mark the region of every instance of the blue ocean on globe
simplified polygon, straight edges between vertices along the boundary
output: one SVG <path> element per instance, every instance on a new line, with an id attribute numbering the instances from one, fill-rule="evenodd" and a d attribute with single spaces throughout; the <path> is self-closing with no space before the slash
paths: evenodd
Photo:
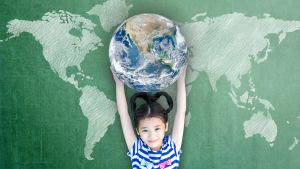
<path id="1" fill-rule="evenodd" d="M 155 14 L 141 14 L 132 17 L 123 22 L 114 33 L 110 43 L 109 52 L 109 56 L 111 64 L 111 68 L 114 75 L 128 86 L 136 91 L 153 92 L 160 91 L 166 88 L 175 82 L 183 69 L 187 63 L 187 47 L 186 42 L 178 27 L 170 20 L 162 16 Z"/>

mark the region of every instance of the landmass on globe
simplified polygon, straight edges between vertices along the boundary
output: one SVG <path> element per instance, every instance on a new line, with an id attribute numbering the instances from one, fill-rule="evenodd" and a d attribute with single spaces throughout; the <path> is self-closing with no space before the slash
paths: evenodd
<path id="1" fill-rule="evenodd" d="M 117 29 L 114 34 L 110 43 L 109 54 L 113 72 L 117 77 L 119 79 L 134 90 L 139 91 L 154 92 L 163 90 L 176 81 L 182 69 L 187 63 L 187 47 L 185 39 L 178 28 L 171 20 L 156 14 L 141 14 L 132 17 L 123 22 Z"/>

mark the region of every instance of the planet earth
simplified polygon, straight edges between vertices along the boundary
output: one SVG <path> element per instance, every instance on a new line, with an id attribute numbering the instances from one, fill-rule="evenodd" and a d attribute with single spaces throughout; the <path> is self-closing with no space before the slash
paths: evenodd
<path id="1" fill-rule="evenodd" d="M 163 90 L 176 81 L 181 72 L 187 63 L 187 46 L 185 38 L 181 33 L 178 26 L 173 23 L 172 21 L 162 16 L 155 14 L 138 14 L 124 21 L 115 31 L 111 40 L 109 48 L 109 57 L 111 64 L 111 68 L 114 75 L 128 86 L 136 91 L 154 92 Z"/>

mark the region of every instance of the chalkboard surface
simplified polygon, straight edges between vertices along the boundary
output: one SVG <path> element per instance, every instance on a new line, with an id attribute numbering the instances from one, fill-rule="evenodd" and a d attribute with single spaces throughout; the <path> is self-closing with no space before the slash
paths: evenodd
<path id="1" fill-rule="evenodd" d="M 187 92 L 187 110 L 180 168 L 193 169 L 299 169 L 300 145 L 298 144 L 300 137 L 300 75 L 300 1 L 294 0 L 278 1 L 245 0 L 241 1 L 227 0 L 206 0 L 194 1 L 166 0 L 162 1 L 152 0 L 117 0 L 99 1 L 87 0 L 41 1 L 27 0 L 17 1 L 1 0 L 0 6 L 0 168 L 7 169 L 46 169 L 104 168 L 121 169 L 131 168 L 116 106 L 115 89 L 114 83 L 109 67 L 108 50 L 110 39 L 118 25 L 131 16 L 142 13 L 155 13 L 166 17 L 178 24 L 188 43 L 189 55 L 189 64 L 186 82 Z M 176 91 L 174 85 L 165 90 L 175 99 Z M 128 98 L 135 92 L 126 87 L 126 93 Z M 171 125 L 175 111 L 170 114 Z"/>

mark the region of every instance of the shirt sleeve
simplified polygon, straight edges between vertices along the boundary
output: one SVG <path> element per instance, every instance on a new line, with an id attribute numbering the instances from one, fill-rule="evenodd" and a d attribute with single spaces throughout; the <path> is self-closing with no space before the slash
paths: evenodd
<path id="1" fill-rule="evenodd" d="M 136 154 L 141 144 L 141 140 L 140 137 L 137 137 L 137 138 L 134 143 L 130 150 L 127 152 L 127 157 L 128 155 L 131 159 L 132 157 L 132 156 Z"/>
<path id="2" fill-rule="evenodd" d="M 182 153 L 182 150 L 181 149 L 177 151 L 176 145 L 171 136 L 168 136 L 168 138 L 169 142 L 168 140 L 169 143 L 176 153 L 176 155 L 178 155 L 180 157 Z"/>

